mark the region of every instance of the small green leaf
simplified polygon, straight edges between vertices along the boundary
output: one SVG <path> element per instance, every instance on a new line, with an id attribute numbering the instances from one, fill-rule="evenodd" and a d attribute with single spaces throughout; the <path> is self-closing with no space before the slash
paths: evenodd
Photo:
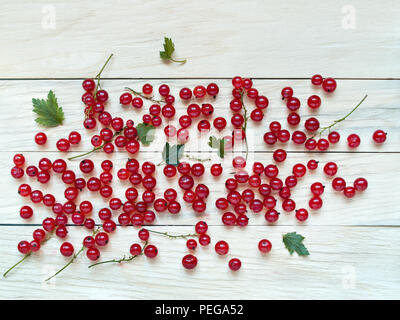
<path id="1" fill-rule="evenodd" d="M 52 90 L 50 90 L 47 97 L 47 100 L 42 99 L 38 99 L 32 98 L 33 108 L 33 112 L 38 115 L 35 120 L 37 123 L 46 127 L 54 127 L 63 123 L 64 117 L 63 109 L 58 106 L 57 99 L 55 95 Z"/>
<path id="2" fill-rule="evenodd" d="M 295 252 L 299 255 L 302 256 L 306 256 L 310 254 L 306 247 L 304 246 L 303 241 L 305 239 L 302 235 L 295 233 L 297 232 L 292 232 L 283 235 L 283 242 L 285 246 L 288 250 L 291 255 Z"/>
<path id="3" fill-rule="evenodd" d="M 163 48 L 164 46 L 164 51 L 160 51 L 160 58 L 166 60 L 170 60 L 175 62 L 184 63 L 187 61 L 185 60 L 176 60 L 172 58 L 172 55 L 175 50 L 175 47 L 173 42 L 171 38 L 164 37 L 164 41 Z"/>
<path id="4" fill-rule="evenodd" d="M 170 146 L 171 145 L 167 142 L 163 148 L 162 157 L 166 164 L 170 164 L 176 166 L 179 164 L 179 160 L 182 158 L 184 150 L 184 144 L 181 144 Z"/>
<path id="5" fill-rule="evenodd" d="M 149 124 L 143 123 L 139 123 L 136 127 L 138 136 L 138 140 L 145 146 L 147 146 L 154 140 L 155 132 L 155 127 Z"/>
<path id="6" fill-rule="evenodd" d="M 222 139 L 219 139 L 213 136 L 211 136 L 210 135 L 208 144 L 210 147 L 218 150 L 218 155 L 220 158 L 224 158 L 225 146 L 225 141 L 222 137 Z"/>

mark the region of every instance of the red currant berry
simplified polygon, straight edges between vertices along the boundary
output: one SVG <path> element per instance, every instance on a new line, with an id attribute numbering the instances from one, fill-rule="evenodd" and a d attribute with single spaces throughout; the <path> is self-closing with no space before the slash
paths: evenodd
<path id="1" fill-rule="evenodd" d="M 298 220 L 302 222 L 307 220 L 308 216 L 308 211 L 306 209 L 302 208 L 297 210 L 296 209 L 296 213 L 295 215 L 297 219 Z"/>
<path id="2" fill-rule="evenodd" d="M 291 211 L 295 210 L 296 204 L 294 200 L 290 199 L 285 199 L 282 203 L 282 209 L 287 212 L 293 212 Z"/>
<path id="3" fill-rule="evenodd" d="M 312 109 L 316 109 L 320 107 L 321 105 L 321 98 L 317 95 L 312 95 L 308 98 L 307 102 L 308 106 Z"/>
<path id="4" fill-rule="evenodd" d="M 155 258 L 157 256 L 158 252 L 158 250 L 156 246 L 152 245 L 147 245 L 144 250 L 144 253 L 146 257 L 151 258 Z"/>
<path id="5" fill-rule="evenodd" d="M 367 189 L 368 185 L 368 183 L 366 179 L 364 178 L 357 178 L 354 182 L 354 188 L 358 191 L 363 191 Z"/>
<path id="6" fill-rule="evenodd" d="M 373 134 L 373 138 L 374 142 L 381 144 L 382 143 L 386 141 L 387 133 L 386 133 L 382 130 L 376 130 Z"/>
<path id="7" fill-rule="evenodd" d="M 333 131 L 328 134 L 328 139 L 330 143 L 334 144 L 338 142 L 339 142 L 340 138 L 340 134 L 338 132 L 334 131 Z"/>
<path id="8" fill-rule="evenodd" d="M 98 260 L 100 256 L 100 252 L 97 248 L 93 247 L 90 248 L 89 247 L 86 254 L 89 260 L 94 261 Z"/>
<path id="9" fill-rule="evenodd" d="M 261 253 L 267 253 L 271 251 L 272 247 L 272 245 L 270 241 L 266 239 L 261 239 L 258 244 L 258 248 Z"/>
<path id="10" fill-rule="evenodd" d="M 336 81 L 332 78 L 327 78 L 323 80 L 322 87 L 326 92 L 332 92 L 336 90 L 337 85 Z"/>
<path id="11" fill-rule="evenodd" d="M 324 169 L 325 174 L 329 176 L 333 176 L 336 175 L 338 169 L 337 165 L 333 162 L 329 162 L 325 164 Z"/>
<path id="12" fill-rule="evenodd" d="M 282 100 L 283 99 L 291 98 L 293 95 L 293 89 L 290 87 L 284 87 L 281 91 Z"/>
<path id="13" fill-rule="evenodd" d="M 190 269 L 188 270 L 195 268 L 197 266 L 198 260 L 194 255 L 190 254 L 186 255 L 182 258 L 182 264 L 185 269 Z"/>
<path id="14" fill-rule="evenodd" d="M 344 179 L 340 177 L 337 177 L 332 180 L 332 186 L 335 191 L 343 191 L 345 189 L 346 185 L 346 183 Z"/>
<path id="15" fill-rule="evenodd" d="M 347 139 L 348 143 L 348 146 L 351 148 L 356 148 L 360 145 L 361 141 L 360 137 L 356 134 L 350 134 Z"/>
<path id="16" fill-rule="evenodd" d="M 41 145 L 45 144 L 47 140 L 47 137 L 45 133 L 41 132 L 40 132 L 35 135 L 35 140 L 36 144 Z"/>
<path id="17" fill-rule="evenodd" d="M 214 97 L 219 93 L 219 89 L 218 85 L 214 83 L 210 83 L 207 87 L 207 94 Z"/>
<path id="18" fill-rule="evenodd" d="M 354 197 L 356 193 L 356 189 L 354 187 L 350 186 L 346 187 L 345 187 L 343 191 L 345 196 L 345 197 L 349 198 L 353 198 Z"/>

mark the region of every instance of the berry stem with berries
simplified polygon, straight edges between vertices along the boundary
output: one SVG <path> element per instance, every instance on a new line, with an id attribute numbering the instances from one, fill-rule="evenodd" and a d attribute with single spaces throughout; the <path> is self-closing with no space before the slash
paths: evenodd
<path id="1" fill-rule="evenodd" d="M 167 232 L 162 232 L 146 229 L 151 233 L 152 233 L 160 235 L 167 237 L 171 239 L 183 238 L 184 239 L 191 237 L 195 237 L 199 236 L 196 234 L 188 234 L 174 235 Z"/>
<path id="2" fill-rule="evenodd" d="M 162 104 L 163 102 L 162 100 L 158 100 L 153 98 L 154 97 L 149 97 L 145 95 L 141 92 L 136 91 L 128 87 L 125 87 L 125 89 L 131 92 L 136 96 L 138 96 L 142 98 L 150 101 L 157 104 Z"/>
<path id="3" fill-rule="evenodd" d="M 69 157 L 68 160 L 73 160 L 82 157 L 86 156 L 96 151 L 101 149 L 108 143 L 112 142 L 115 138 L 117 136 L 118 136 L 123 133 L 123 132 L 126 127 L 126 125 L 124 128 L 120 130 L 115 132 L 113 135 L 112 139 L 110 141 L 106 141 L 101 144 L 100 146 L 96 147 L 95 147 L 91 150 L 85 153 L 80 154 L 72 157 Z"/>
<path id="4" fill-rule="evenodd" d="M 348 114 L 343 117 L 339 119 L 334 121 L 331 125 L 321 128 L 321 130 L 316 134 L 311 138 L 313 138 L 318 135 L 321 136 L 324 131 L 329 130 L 329 132 L 331 128 L 337 124 L 345 120 L 361 105 L 367 97 L 368 95 L 366 94 L 362 99 Z"/>
<path id="5" fill-rule="evenodd" d="M 59 274 L 63 271 L 74 262 L 83 251 L 84 251 L 85 247 L 83 244 L 81 248 L 77 253 L 76 252 L 73 256 L 70 260 L 70 261 L 54 274 L 45 280 L 45 281 L 49 281 L 50 280 Z M 92 236 L 93 237 L 100 231 L 100 227 L 98 227 L 93 231 Z"/>
<path id="6" fill-rule="evenodd" d="M 248 157 L 248 147 L 247 134 L 246 134 L 248 118 L 247 115 L 247 109 L 244 103 L 244 99 L 243 98 L 244 94 L 244 90 L 241 90 L 240 93 L 240 98 L 242 105 L 242 106 L 244 110 L 244 123 L 242 127 L 242 128 L 244 132 L 245 136 L 244 141 L 245 139 L 246 154 L 245 158 L 247 161 Z"/>
<path id="7" fill-rule="evenodd" d="M 109 62 L 113 56 L 113 52 L 108 58 L 102 67 L 99 72 L 95 77 L 95 78 L 97 81 L 95 89 L 93 95 L 93 97 L 96 97 L 97 92 L 99 88 L 101 88 L 100 84 L 101 76 L 102 73 Z M 90 109 L 89 107 L 85 113 L 85 116 L 88 117 L 91 112 L 92 112 L 93 108 L 91 105 Z"/>
<path id="8" fill-rule="evenodd" d="M 6 271 L 3 275 L 4 279 L 8 274 L 10 272 L 16 267 L 23 262 L 29 257 L 31 256 L 32 252 L 31 252 L 23 256 L 17 263 L 16 263 Z M 53 232 L 50 232 L 46 238 L 46 239 L 43 240 L 41 244 L 42 245 L 50 239 L 53 234 Z"/>
<path id="9" fill-rule="evenodd" d="M 136 255 L 132 255 L 128 257 L 123 256 L 123 258 L 119 259 L 115 259 L 103 261 L 89 265 L 88 268 L 91 268 L 98 265 L 109 263 L 118 263 L 127 262 L 131 261 L 137 257 L 143 255 L 143 253 L 148 243 L 146 240 L 140 254 Z"/>
<path id="10" fill-rule="evenodd" d="M 100 85 L 101 75 L 107 65 L 113 56 L 113 53 L 111 53 L 111 54 L 102 67 L 99 72 L 96 76 L 95 78 L 97 81 L 96 87 L 94 93 L 94 95 L 95 97 L 98 90 L 101 86 Z"/>

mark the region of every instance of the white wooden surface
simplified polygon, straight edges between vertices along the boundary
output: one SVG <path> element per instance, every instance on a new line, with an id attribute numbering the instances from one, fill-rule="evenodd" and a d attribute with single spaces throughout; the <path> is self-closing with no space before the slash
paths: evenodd
<path id="1" fill-rule="evenodd" d="M 218 180 L 205 175 L 201 180 L 214 185 L 205 215 L 197 216 L 183 204 L 183 211 L 175 217 L 165 213 L 159 216 L 153 230 L 190 234 L 196 221 L 203 218 L 209 222 L 212 244 L 221 239 L 227 240 L 232 248 L 229 257 L 217 257 L 212 246 L 196 250 L 200 265 L 193 271 L 184 270 L 179 261 L 186 252 L 184 240 L 172 240 L 151 235 L 160 250 L 159 258 L 152 260 L 142 257 L 126 265 L 105 265 L 89 270 L 86 257 L 82 256 L 69 268 L 49 283 L 42 281 L 68 261 L 57 253 L 60 241 L 54 238 L 5 279 L 0 279 L 0 298 L 109 298 L 193 298 L 230 299 L 377 298 L 400 298 L 399 218 L 400 174 L 399 80 L 388 80 L 399 76 L 398 19 L 400 8 L 396 1 L 339 1 L 322 3 L 315 1 L 245 1 L 204 2 L 200 5 L 187 1 L 130 1 L 62 2 L 6 0 L 0 11 L 0 58 L 3 62 L 0 67 L 0 131 L 3 141 L 0 156 L 0 174 L 2 178 L 0 197 L 0 270 L 4 271 L 21 257 L 15 247 L 20 239 L 29 239 L 35 226 L 51 213 L 48 209 L 34 206 L 35 215 L 30 221 L 21 221 L 17 211 L 27 201 L 15 194 L 19 183 L 9 176 L 13 153 L 23 152 L 30 164 L 45 156 L 52 160 L 89 149 L 89 137 L 82 128 L 81 81 L 76 79 L 95 75 L 109 53 L 113 52 L 115 57 L 105 72 L 103 84 L 110 94 L 111 100 L 106 109 L 113 114 L 139 121 L 144 111 L 123 110 L 117 102 L 124 86 L 139 88 L 144 82 L 169 84 L 176 95 L 180 87 L 217 82 L 222 91 L 214 103 L 216 114 L 229 117 L 230 77 L 237 74 L 255 77 L 255 86 L 271 100 L 262 125 L 251 124 L 248 131 L 250 148 L 249 161 L 271 162 L 273 148 L 267 148 L 260 138 L 270 121 L 277 120 L 285 123 L 287 112 L 279 96 L 281 87 L 291 85 L 304 105 L 309 94 L 321 94 L 323 104 L 317 115 L 324 126 L 346 113 L 367 93 L 368 98 L 356 113 L 338 127 L 343 141 L 326 153 L 305 153 L 291 144 L 284 147 L 290 151 L 287 161 L 279 167 L 284 176 L 289 173 L 293 164 L 314 158 L 324 163 L 333 159 L 339 166 L 339 174 L 349 181 L 363 175 L 369 180 L 369 190 L 349 200 L 333 192 L 321 168 L 302 179 L 293 196 L 299 206 L 307 206 L 310 182 L 320 181 L 328 185 L 322 210 L 312 213 L 306 224 L 298 224 L 292 214 L 282 214 L 276 226 L 267 226 L 261 214 L 250 214 L 249 227 L 229 229 L 221 226 L 220 213 L 213 205 L 216 198 L 224 194 L 223 182 L 230 172 L 231 154 L 224 160 L 225 174 Z M 33 142 L 33 136 L 38 130 L 31 109 L 31 97 L 44 97 L 49 89 L 54 89 L 67 117 L 63 126 L 47 130 L 49 139 L 46 148 L 38 148 Z M 119 228 L 102 254 L 102 259 L 121 257 L 127 253 L 131 243 L 137 241 L 136 228 Z M 312 254 L 306 258 L 289 255 L 281 240 L 282 233 L 297 231 L 306 237 L 305 243 Z M 159 60 L 158 53 L 164 35 L 173 37 L 177 48 L 176 57 L 188 58 L 186 65 L 164 64 Z M 337 92 L 328 96 L 312 87 L 308 79 L 314 73 L 339 77 Z M 83 134 L 84 140 L 79 147 L 66 154 L 56 153 L 55 142 L 75 128 Z M 196 139 L 196 131 L 192 130 L 192 138 L 185 149 L 192 155 L 220 161 L 207 145 L 206 138 Z M 143 149 L 138 159 L 162 160 L 159 151 L 164 142 L 161 128 L 152 146 Z M 362 143 L 359 149 L 350 153 L 343 138 L 353 131 L 360 134 Z M 345 4 L 354 7 L 356 29 L 344 29 L 342 23 L 346 10 Z M 371 134 L 377 127 L 388 131 L 387 143 L 378 147 L 371 143 Z M 81 227 L 70 227 L 68 239 L 78 248 L 86 232 Z M 273 244 L 273 251 L 263 258 L 256 249 L 260 238 L 269 238 Z M 53 192 L 61 201 L 63 189 L 57 177 L 45 188 L 34 182 L 35 186 Z M 237 274 L 228 271 L 227 260 L 234 256 L 242 259 L 242 269 Z M 128 155 L 123 152 L 115 152 L 110 158 L 121 168 Z M 169 186 L 176 186 L 176 180 L 168 182 L 159 175 L 158 195 Z M 45 18 L 53 9 L 56 17 L 55 29 L 49 28 Z M 125 185 L 113 183 L 115 195 L 122 196 Z M 104 200 L 90 196 L 97 210 L 105 205 Z M 105 155 L 97 152 L 93 157 L 99 174 L 99 164 Z M 300 112 L 304 120 L 310 112 L 303 106 Z M 184 104 L 176 103 L 178 113 L 183 112 Z M 77 161 L 67 163 L 72 168 L 79 166 Z"/>

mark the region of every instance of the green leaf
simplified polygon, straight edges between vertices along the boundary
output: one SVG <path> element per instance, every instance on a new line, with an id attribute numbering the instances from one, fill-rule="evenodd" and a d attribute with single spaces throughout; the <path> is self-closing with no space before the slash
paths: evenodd
<path id="1" fill-rule="evenodd" d="M 171 59 L 172 53 L 173 53 L 175 49 L 174 44 L 171 38 L 164 37 L 164 41 L 163 48 L 164 46 L 164 51 L 160 51 L 160 57 L 163 59 Z"/>
<path id="2" fill-rule="evenodd" d="M 182 158 L 184 150 L 184 144 L 181 144 L 170 146 L 171 145 L 167 142 L 163 148 L 162 157 L 166 164 L 170 164 L 176 166 L 179 164 L 179 160 Z"/>
<path id="3" fill-rule="evenodd" d="M 305 239 L 302 235 L 295 233 L 297 232 L 292 232 L 283 235 L 283 242 L 285 246 L 288 250 L 291 255 L 295 252 L 299 255 L 302 256 L 306 256 L 310 254 L 306 247 L 304 246 L 303 241 Z"/>
<path id="4" fill-rule="evenodd" d="M 160 51 L 160 58 L 166 60 L 170 60 L 175 62 L 184 63 L 186 62 L 186 58 L 185 60 L 176 60 L 172 58 L 172 55 L 175 50 L 175 47 L 173 42 L 171 38 L 164 37 L 164 41 L 163 48 L 164 46 L 164 51 Z"/>
<path id="5" fill-rule="evenodd" d="M 155 127 L 152 125 L 144 123 L 140 123 L 136 126 L 138 137 L 138 139 L 144 146 L 148 146 L 154 139 L 155 133 Z"/>
<path id="6" fill-rule="evenodd" d="M 213 136 L 210 136 L 208 144 L 211 148 L 214 148 L 218 150 L 218 155 L 220 158 L 224 158 L 225 146 L 225 141 L 222 137 L 222 139 L 219 139 Z"/>
<path id="7" fill-rule="evenodd" d="M 32 98 L 33 108 L 33 112 L 37 114 L 37 118 L 35 120 L 37 123 L 46 127 L 54 127 L 63 123 L 64 117 L 63 109 L 58 106 L 57 99 L 55 95 L 52 90 L 50 90 L 47 97 L 47 100 L 42 99 L 38 99 Z"/>

